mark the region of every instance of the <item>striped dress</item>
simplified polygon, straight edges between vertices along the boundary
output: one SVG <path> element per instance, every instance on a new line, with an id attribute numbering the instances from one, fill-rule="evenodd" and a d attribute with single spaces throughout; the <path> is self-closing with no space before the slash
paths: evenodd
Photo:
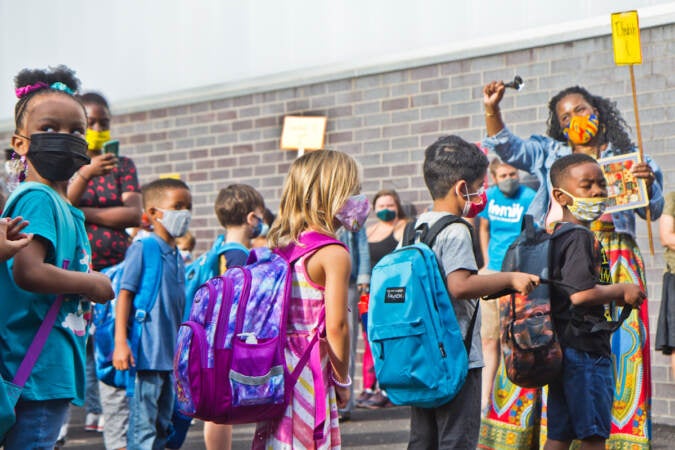
<path id="1" fill-rule="evenodd" d="M 328 384 L 328 374 L 329 366 L 327 352 L 327 341 L 319 341 L 321 353 L 321 364 L 326 396 L 320 399 L 316 399 L 314 380 L 309 366 L 305 366 L 293 390 L 291 400 L 283 417 L 278 420 L 258 423 L 252 446 L 253 450 L 288 449 L 339 449 L 341 446 L 338 419 L 338 412 L 334 388 Z M 285 355 L 289 371 L 293 371 L 298 361 L 306 349 L 316 327 L 321 309 L 324 304 L 324 288 L 313 283 L 309 278 L 305 269 L 305 261 L 311 254 L 299 259 L 294 265 L 292 290 L 287 327 L 287 340 Z M 315 401 L 322 403 L 326 409 L 326 419 L 323 429 L 323 438 L 315 442 L 313 434 L 315 425 Z"/>

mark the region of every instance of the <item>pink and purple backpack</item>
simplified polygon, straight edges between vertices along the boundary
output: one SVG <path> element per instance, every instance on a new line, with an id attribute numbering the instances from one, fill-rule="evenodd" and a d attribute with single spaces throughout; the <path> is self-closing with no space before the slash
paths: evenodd
<path id="1" fill-rule="evenodd" d="M 301 360 L 291 374 L 286 366 L 284 351 L 286 340 L 286 323 L 292 283 L 292 264 L 303 256 L 329 244 L 343 245 L 340 241 L 316 232 L 304 232 L 300 238 L 300 243 L 272 251 L 266 248 L 252 250 L 247 265 L 228 269 L 223 275 L 211 279 L 196 291 L 189 317 L 179 328 L 174 365 L 178 409 L 186 415 L 213 422 L 234 424 L 256 422 L 278 418 L 282 416 L 290 399 L 290 395 L 303 367 L 309 362 L 312 349 L 317 346 L 320 332 L 316 333 Z M 326 328 L 322 313 L 318 330 Z"/>

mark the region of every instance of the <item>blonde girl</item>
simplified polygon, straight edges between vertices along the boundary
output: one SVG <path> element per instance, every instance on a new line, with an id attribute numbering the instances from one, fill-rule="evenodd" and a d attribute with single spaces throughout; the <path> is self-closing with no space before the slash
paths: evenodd
<path id="1" fill-rule="evenodd" d="M 349 335 L 347 297 L 351 267 L 350 257 L 346 249 L 337 241 L 303 257 L 293 265 L 293 289 L 287 327 L 286 361 L 292 368 L 304 350 L 318 322 L 321 309 L 325 303 L 325 317 L 326 335 L 320 344 L 324 389 L 314 385 L 311 370 L 305 368 L 293 390 L 292 399 L 285 414 L 280 420 L 258 424 L 252 448 L 315 448 L 324 449 L 340 447 L 340 439 L 337 408 L 345 406 L 349 399 L 351 381 L 348 375 L 349 361 Z M 270 248 L 282 248 L 292 243 L 302 245 L 304 233 L 315 232 L 334 238 L 338 227 L 343 226 L 351 231 L 359 229 L 365 221 L 369 210 L 367 197 L 359 195 L 359 167 L 354 159 L 340 151 L 320 150 L 303 155 L 293 163 L 283 189 L 279 213 L 268 234 Z M 328 414 L 319 439 L 314 432 L 317 425 L 314 415 L 315 402 L 322 402 Z M 323 399 L 314 394 L 315 390 L 327 392 Z"/>

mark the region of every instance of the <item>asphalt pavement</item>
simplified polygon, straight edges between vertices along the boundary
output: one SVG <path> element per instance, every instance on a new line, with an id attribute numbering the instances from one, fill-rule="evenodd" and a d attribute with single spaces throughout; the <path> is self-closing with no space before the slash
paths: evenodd
<path id="1" fill-rule="evenodd" d="M 368 449 L 379 450 L 394 450 L 405 449 L 408 440 L 409 426 L 408 407 L 391 407 L 377 410 L 356 409 L 351 416 L 351 420 L 341 423 L 341 431 L 343 448 L 347 449 L 362 450 Z M 80 408 L 73 408 L 69 436 L 64 449 L 79 449 L 104 450 L 101 433 L 84 431 L 84 411 Z M 653 428 L 653 450 L 675 449 L 675 427 L 671 426 L 655 424 Z M 233 450 L 248 450 L 250 446 L 254 430 L 254 425 L 241 425 L 234 427 L 233 436 Z M 186 442 L 182 448 L 186 450 L 204 450 L 202 433 L 203 427 L 201 422 L 197 421 L 189 431 Z"/>

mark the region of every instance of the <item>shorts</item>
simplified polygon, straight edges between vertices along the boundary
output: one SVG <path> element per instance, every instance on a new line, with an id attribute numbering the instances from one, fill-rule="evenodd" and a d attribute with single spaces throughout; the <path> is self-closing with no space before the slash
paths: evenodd
<path id="1" fill-rule="evenodd" d="M 412 406 L 410 416 L 410 438 L 407 450 L 453 449 L 470 450 L 477 448 L 481 422 L 480 402 L 481 398 L 482 368 L 469 369 L 464 384 L 458 393 L 450 402 L 435 408 L 421 408 Z"/>
<path id="2" fill-rule="evenodd" d="M 129 414 L 129 406 L 125 388 L 116 388 L 99 381 L 99 389 L 103 415 L 105 422 L 103 434 L 104 445 L 107 450 L 114 450 L 127 447 L 127 438 Z"/>
<path id="3" fill-rule="evenodd" d="M 575 439 L 586 439 L 595 436 L 607 439 L 610 433 L 611 419 L 611 411 L 615 385 L 612 368 L 611 357 L 607 356 L 600 356 L 567 347 L 563 349 L 563 372 L 560 378 L 549 385 L 548 394 L 548 438 L 560 441 L 569 441 Z"/>
<path id="4" fill-rule="evenodd" d="M 481 326 L 480 331 L 482 340 L 500 340 L 500 323 L 498 303 L 499 299 L 494 299 L 490 300 L 480 300 L 481 322 Z M 486 274 L 499 273 L 496 271 L 484 268 L 478 273 L 488 275 Z"/>

